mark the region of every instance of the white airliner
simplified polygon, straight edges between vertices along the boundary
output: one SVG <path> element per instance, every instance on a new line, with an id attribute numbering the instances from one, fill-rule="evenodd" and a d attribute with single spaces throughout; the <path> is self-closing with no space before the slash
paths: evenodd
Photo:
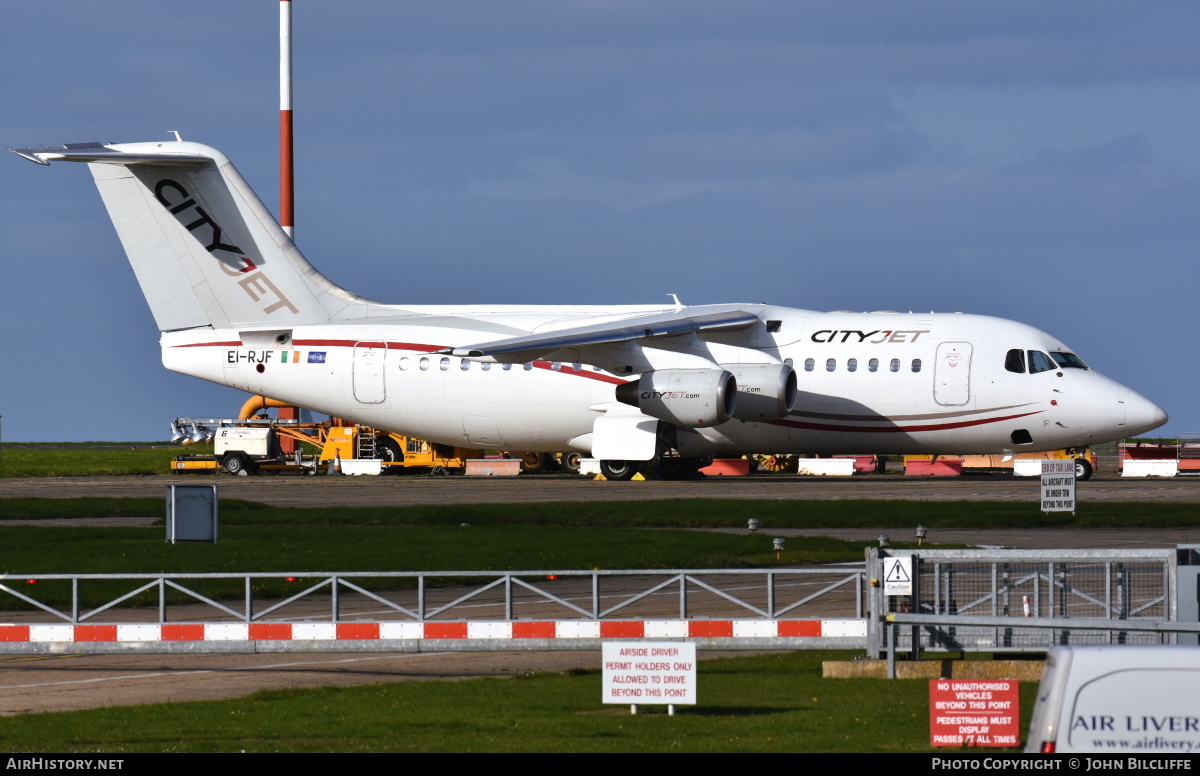
<path id="1" fill-rule="evenodd" d="M 84 144 L 12 150 L 35 163 L 87 162 L 160 330 L 163 364 L 172 370 L 374 426 L 446 444 L 533 452 L 579 451 L 599 459 L 608 478 L 621 480 L 650 465 L 666 476 L 689 475 L 706 456 L 751 453 L 1009 453 L 1079 447 L 1141 434 L 1167 422 L 1165 411 L 1133 391 L 1093 371 L 1061 341 L 1030 326 L 997 318 L 955 314 L 817 312 L 760 304 L 624 306 L 394 306 L 368 300 L 334 285 L 310 265 L 222 152 L 197 143 L 176 141 L 124 144 Z"/>

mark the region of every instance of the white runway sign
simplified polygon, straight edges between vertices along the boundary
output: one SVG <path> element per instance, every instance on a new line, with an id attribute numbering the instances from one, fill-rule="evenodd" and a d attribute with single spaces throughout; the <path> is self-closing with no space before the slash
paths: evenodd
<path id="1" fill-rule="evenodd" d="M 1041 466 L 1041 511 L 1046 512 L 1068 511 L 1074 514 L 1076 501 L 1076 474 L 1075 461 L 1070 458 L 1060 460 L 1043 460 Z"/>
<path id="2" fill-rule="evenodd" d="M 691 642 L 608 642 L 602 646 L 603 674 L 603 703 L 680 705 L 696 703 L 696 675 L 695 644 Z"/>

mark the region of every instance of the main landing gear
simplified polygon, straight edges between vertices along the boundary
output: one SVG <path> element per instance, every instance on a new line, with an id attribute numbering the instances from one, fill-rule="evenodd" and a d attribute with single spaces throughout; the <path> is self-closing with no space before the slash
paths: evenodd
<path id="1" fill-rule="evenodd" d="M 672 481 L 692 479 L 699 470 L 712 462 L 712 457 L 690 457 L 686 458 L 662 456 L 652 462 L 613 460 L 600 460 L 600 469 L 606 480 L 614 481 L 628 481 L 641 472 L 650 478 Z"/>

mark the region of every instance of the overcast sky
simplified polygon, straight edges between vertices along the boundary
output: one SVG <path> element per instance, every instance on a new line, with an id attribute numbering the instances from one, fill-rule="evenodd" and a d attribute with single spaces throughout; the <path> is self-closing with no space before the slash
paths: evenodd
<path id="1" fill-rule="evenodd" d="M 1200 243 L 1200 4 L 1176 2 L 839 2 L 471 1 L 294 0 L 298 245 L 325 275 L 353 291 L 392 303 L 656 304 L 676 292 L 685 303 L 767 302 L 810 309 L 964 311 L 1018 319 L 1053 333 L 1097 369 L 1160 403 L 1172 416 L 1165 433 L 1200 431 L 1196 402 L 1197 248 Z M 173 416 L 235 415 L 245 394 L 168 372 L 161 366 L 157 331 L 84 165 L 39 167 L 7 154 L 0 162 L 0 322 L 0 406 L 5 440 L 162 440 Z M 0 69 L 4 74 L 0 145 L 166 139 L 168 129 L 224 150 L 271 208 L 277 208 L 278 6 L 273 0 L 210 0 L 189 4 L 114 0 L 99 5 L 43 0 L 0 26 Z"/>

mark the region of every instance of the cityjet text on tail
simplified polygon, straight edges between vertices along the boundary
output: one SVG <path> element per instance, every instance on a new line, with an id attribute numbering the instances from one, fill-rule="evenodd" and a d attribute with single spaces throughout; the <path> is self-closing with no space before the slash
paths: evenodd
<path id="1" fill-rule="evenodd" d="M 826 313 L 762 304 L 622 306 L 433 306 L 380 304 L 336 286 L 310 265 L 225 156 L 199 143 L 174 141 L 124 144 L 93 143 L 12 150 L 36 163 L 87 162 L 161 333 L 163 365 L 172 370 L 390 431 L 458 446 L 537 452 L 576 451 L 601 459 L 606 476 L 623 479 L 650 465 L 666 476 L 689 474 L 708 456 L 753 453 L 1013 453 L 1079 447 L 1138 435 L 1166 423 L 1164 410 L 1127 387 L 1094 371 L 1062 341 L 1033 327 L 1004 319 L 960 314 Z"/>

